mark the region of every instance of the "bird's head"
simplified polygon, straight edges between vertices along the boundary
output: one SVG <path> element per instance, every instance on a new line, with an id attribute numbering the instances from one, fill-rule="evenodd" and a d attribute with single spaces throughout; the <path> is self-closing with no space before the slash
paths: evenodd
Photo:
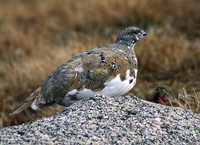
<path id="1" fill-rule="evenodd" d="M 140 29 L 136 27 L 132 26 L 128 27 L 127 27 L 120 32 L 115 42 L 116 43 L 120 42 L 124 43 L 123 42 L 127 44 L 128 43 L 130 45 L 135 45 L 142 37 L 147 35 L 147 33 Z"/>

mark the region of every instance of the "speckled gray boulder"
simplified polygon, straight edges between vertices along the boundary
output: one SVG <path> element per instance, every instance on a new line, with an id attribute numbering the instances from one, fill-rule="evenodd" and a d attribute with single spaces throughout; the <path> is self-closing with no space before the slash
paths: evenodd
<path id="1" fill-rule="evenodd" d="M 50 117 L 45 118 L 24 124 L 16 126 L 1 128 L 0 133 L 0 144 L 146 144 L 200 144 L 200 115 L 187 110 L 151 103 L 136 97 L 128 96 L 122 96 L 113 98 L 97 95 L 95 97 L 87 100 L 80 101 L 61 111 Z"/>

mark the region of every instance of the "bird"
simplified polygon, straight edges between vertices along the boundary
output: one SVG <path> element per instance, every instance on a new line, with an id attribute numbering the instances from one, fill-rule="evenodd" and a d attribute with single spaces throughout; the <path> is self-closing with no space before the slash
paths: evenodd
<path id="1" fill-rule="evenodd" d="M 64 106 L 69 106 L 74 103 L 78 101 L 83 99 L 92 97 L 96 94 L 106 95 L 112 97 L 120 96 L 125 94 L 131 90 L 135 86 L 136 82 L 137 75 L 138 69 L 138 63 L 136 55 L 134 48 L 135 45 L 142 37 L 147 35 L 146 32 L 134 26 L 130 26 L 125 28 L 119 33 L 115 42 L 111 44 L 100 46 L 94 48 L 81 53 L 73 57 L 65 62 L 49 75 L 45 81 L 41 83 L 37 89 L 32 93 L 11 113 L 9 115 L 17 114 L 23 111 L 29 107 L 35 110 L 42 107 L 49 106 L 54 104 L 58 104 Z"/>
<path id="2" fill-rule="evenodd" d="M 151 102 L 160 104 L 164 104 L 166 100 L 166 98 L 164 92 L 158 92 L 153 95 L 153 100 Z"/>

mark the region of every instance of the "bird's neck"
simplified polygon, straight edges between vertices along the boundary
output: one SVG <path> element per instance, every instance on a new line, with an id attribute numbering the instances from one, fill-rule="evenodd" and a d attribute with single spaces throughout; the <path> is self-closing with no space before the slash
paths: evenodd
<path id="1" fill-rule="evenodd" d="M 120 49 L 128 53 L 131 53 L 135 55 L 134 47 L 136 43 L 125 41 L 121 41 L 120 43 L 120 41 L 117 43 L 119 47 L 118 49 Z"/>

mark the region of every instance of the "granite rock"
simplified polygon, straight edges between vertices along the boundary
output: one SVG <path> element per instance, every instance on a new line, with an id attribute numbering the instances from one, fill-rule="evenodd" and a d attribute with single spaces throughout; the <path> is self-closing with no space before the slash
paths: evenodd
<path id="1" fill-rule="evenodd" d="M 89 99 L 80 101 L 53 115 L 53 116 L 44 118 L 31 122 L 16 126 L 5 127 L 0 129 L 0 144 L 146 144 L 200 144 L 200 115 L 189 110 L 185 110 L 177 107 L 171 107 L 153 103 L 143 100 L 134 96 L 121 96 L 113 98 L 106 96 L 97 95 Z"/>

